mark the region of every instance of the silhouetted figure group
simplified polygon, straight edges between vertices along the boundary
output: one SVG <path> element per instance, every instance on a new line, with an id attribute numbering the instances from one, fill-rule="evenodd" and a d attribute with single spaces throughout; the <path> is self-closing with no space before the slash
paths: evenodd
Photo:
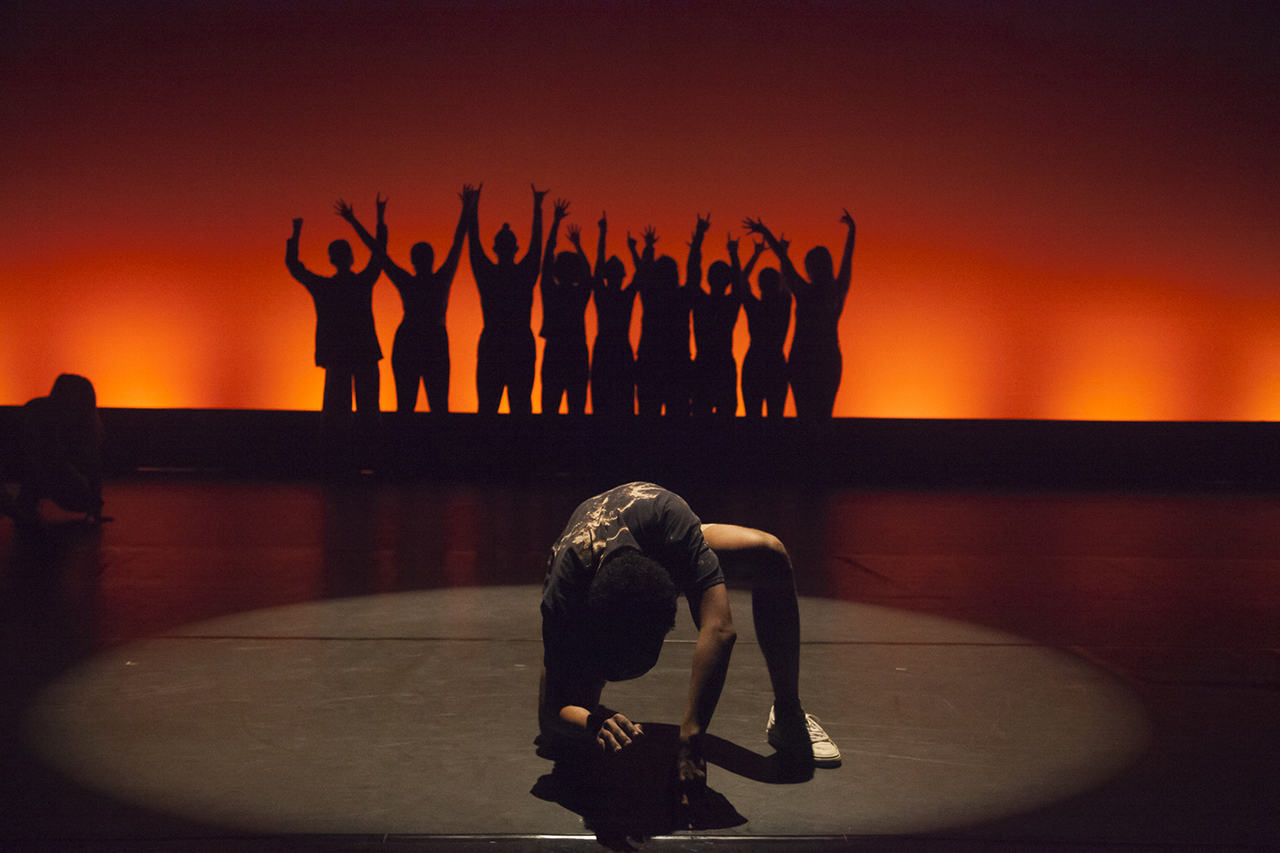
<path id="1" fill-rule="evenodd" d="M 542 240 L 544 190 L 533 189 L 533 220 L 528 248 L 519 260 L 519 240 L 506 222 L 493 238 L 492 259 L 481 242 L 479 216 L 480 186 L 465 185 L 460 195 L 462 207 L 449 254 L 435 271 L 433 247 L 422 241 L 411 248 L 412 274 L 387 256 L 386 200 L 378 196 L 376 230 L 371 235 L 346 202 L 339 199 L 335 211 L 350 224 L 371 253 L 370 262 L 358 273 L 349 242 L 335 239 L 328 251 L 336 273 L 326 277 L 307 270 L 297 258 L 302 219 L 287 242 L 286 263 L 292 275 L 310 291 L 317 314 L 315 360 L 325 371 L 323 430 L 329 444 L 369 433 L 377 421 L 380 349 L 373 319 L 371 291 L 383 270 L 399 291 L 404 311 L 391 353 L 398 414 L 413 412 L 421 384 L 431 412 L 448 412 L 450 364 L 446 319 L 449 295 L 465 237 L 484 319 L 477 350 L 476 387 L 479 413 L 498 413 L 504 392 L 511 414 L 530 414 L 538 350 L 531 326 L 534 290 L 538 286 L 542 304 L 541 411 L 584 415 L 589 391 L 594 413 L 601 416 L 733 417 L 737 412 L 739 376 L 732 345 L 739 311 L 746 311 L 750 344 L 742 365 L 742 396 L 747 417 L 782 417 L 789 386 L 801 419 L 831 418 L 842 371 L 838 324 L 848 292 L 856 227 L 847 210 L 840 220 L 849 227 L 838 273 L 825 246 L 807 253 L 802 276 L 788 256 L 789 242 L 756 219 L 744 219 L 745 230 L 762 237 L 744 266 L 739 259 L 739 242 L 729 235 L 727 257 L 708 266 L 704 288 L 702 254 L 711 216 L 698 216 L 689 242 L 683 284 L 676 259 L 655 253 L 658 235 L 652 227 L 645 229 L 643 250 L 629 233 L 627 240 L 634 272 L 628 284 L 624 262 L 615 254 L 606 259 L 607 217 L 602 214 L 594 267 L 582 247 L 580 228 L 569 224 L 565 233 L 574 250 L 557 251 L 558 230 L 569 212 L 569 201 L 557 199 L 544 248 Z M 762 268 L 754 291 L 749 278 L 765 249 L 777 258 L 780 269 Z M 636 295 L 642 304 L 640 340 L 633 353 L 630 332 Z M 589 348 L 584 313 L 594 299 L 598 329 Z M 785 352 L 794 298 L 796 321 L 790 353 Z"/>

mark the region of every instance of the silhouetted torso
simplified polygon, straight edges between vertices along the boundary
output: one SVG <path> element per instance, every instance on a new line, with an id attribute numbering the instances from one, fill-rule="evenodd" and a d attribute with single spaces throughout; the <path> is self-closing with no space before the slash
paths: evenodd
<path id="1" fill-rule="evenodd" d="M 372 292 L 382 269 L 373 260 L 362 272 L 340 271 L 330 278 L 313 273 L 297 262 L 296 253 L 289 268 L 293 275 L 311 294 L 316 309 L 315 364 L 324 368 L 379 360 L 384 358 L 377 336 L 372 307 Z"/>

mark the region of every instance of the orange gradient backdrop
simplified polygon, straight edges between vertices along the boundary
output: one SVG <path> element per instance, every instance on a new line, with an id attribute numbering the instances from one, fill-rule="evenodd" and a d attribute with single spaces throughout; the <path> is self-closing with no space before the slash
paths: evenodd
<path id="1" fill-rule="evenodd" d="M 461 184 L 484 182 L 480 222 L 486 250 L 504 221 L 528 248 L 532 183 L 566 199 L 592 256 L 600 211 L 610 215 L 610 251 L 626 258 L 625 236 L 652 224 L 682 268 L 696 213 L 712 214 L 704 265 L 723 257 L 728 233 L 751 247 L 740 220 L 757 216 L 791 240 L 794 259 L 818 243 L 839 254 L 846 206 L 860 224 L 851 291 L 840 326 L 845 369 L 836 415 L 885 417 L 1270 420 L 1280 417 L 1280 195 L 1275 8 L 1267 5 L 968 4 L 363 4 L 315 3 L 102 6 L 13 3 L 7 12 L 3 89 L 6 222 L 0 237 L 0 405 L 45 394 L 59 371 L 92 377 L 104 406 L 318 409 L 323 376 L 312 360 L 314 308 L 282 263 L 291 218 L 303 216 L 302 261 L 325 274 L 329 240 L 356 238 L 331 209 L 339 195 L 371 226 L 375 193 L 389 195 L 390 255 L 407 267 L 410 245 L 425 238 L 444 259 L 457 217 Z M 475 349 L 482 321 L 465 251 L 450 301 L 451 409 L 475 411 Z M 382 407 L 394 408 L 389 356 L 401 305 L 386 277 L 375 288 L 375 314 L 383 350 Z M 736 343 L 740 360 L 748 342 L 742 317 Z"/>

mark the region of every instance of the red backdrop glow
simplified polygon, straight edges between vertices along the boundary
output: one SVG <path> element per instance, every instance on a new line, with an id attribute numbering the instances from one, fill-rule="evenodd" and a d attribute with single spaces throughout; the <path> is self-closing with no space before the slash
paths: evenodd
<path id="1" fill-rule="evenodd" d="M 407 267 L 409 246 L 425 238 L 442 258 L 452 236 L 463 182 L 484 183 L 480 214 L 486 249 L 503 221 L 528 245 L 532 183 L 566 199 L 590 247 L 601 210 L 611 219 L 611 251 L 626 257 L 625 236 L 656 225 L 660 249 L 683 261 L 696 213 L 712 214 L 705 263 L 724 257 L 724 240 L 750 215 L 787 234 L 796 258 L 818 243 L 840 252 L 844 207 L 859 221 L 851 291 L 841 323 L 845 375 L 835 413 L 844 416 L 1257 420 L 1280 418 L 1280 158 L 1276 154 L 1280 81 L 1275 4 L 813 3 L 90 3 L 8 2 L 3 13 L 3 228 L 0 232 L 0 405 L 45 394 L 59 371 L 90 375 L 105 406 L 318 409 L 322 377 L 312 360 L 313 305 L 282 263 L 292 217 L 303 216 L 302 261 L 325 273 L 329 240 L 355 237 L 331 209 L 341 195 L 371 224 L 375 193 L 389 195 L 390 255 Z M 479 302 L 464 254 L 450 303 L 453 410 L 472 411 Z M 375 315 L 386 355 L 402 310 L 386 278 L 375 289 Z M 395 407 L 388 359 L 383 364 L 382 407 Z M 739 319 L 738 356 L 746 349 L 745 319 Z"/>

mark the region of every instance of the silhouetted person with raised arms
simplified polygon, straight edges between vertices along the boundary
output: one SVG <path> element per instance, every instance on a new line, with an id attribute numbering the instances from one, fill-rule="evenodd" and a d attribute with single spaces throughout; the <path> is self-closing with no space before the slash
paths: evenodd
<path id="1" fill-rule="evenodd" d="M 738 255 L 738 241 L 730 238 L 726 245 L 732 262 L 716 261 L 709 266 L 707 273 L 708 292 L 699 287 L 691 289 L 695 346 L 693 412 L 695 416 L 716 415 L 722 417 L 733 417 L 737 411 L 738 389 L 737 365 L 733 353 L 733 335 L 742 301 L 741 266 Z M 759 253 L 749 260 L 749 267 L 754 265 Z"/>
<path id="2" fill-rule="evenodd" d="M 567 398 L 567 412 L 572 415 L 585 415 L 590 368 L 585 323 L 585 310 L 591 296 L 589 265 L 579 252 L 565 251 L 557 255 L 555 251 L 559 225 L 568 212 L 568 201 L 557 200 L 545 250 L 540 285 L 543 319 L 540 335 L 545 339 L 541 373 L 541 410 L 543 414 L 558 414 L 561 398 Z M 570 226 L 570 242 L 580 242 L 577 230 Z"/>
<path id="3" fill-rule="evenodd" d="M 356 218 L 351 206 L 339 199 L 336 212 L 351 224 L 399 292 L 404 314 L 394 338 L 391 362 L 397 395 L 397 414 L 414 412 L 420 381 L 424 389 L 430 412 L 447 412 L 451 362 L 446 320 L 450 290 L 460 258 L 468 218 L 466 187 L 463 194 L 463 207 L 448 255 L 439 268 L 433 272 L 434 252 L 429 242 L 418 242 L 411 247 L 410 258 L 414 271 L 410 273 L 391 260 L 384 247 Z"/>
<path id="4" fill-rule="evenodd" d="M 668 254 L 653 259 L 656 232 L 651 228 L 646 230 L 644 256 L 637 254 L 635 246 L 631 246 L 642 307 L 642 325 L 637 357 L 637 394 L 640 415 L 689 416 L 692 395 L 692 376 L 690 350 L 691 291 L 701 287 L 701 247 L 710 219 L 699 216 L 690 245 L 685 286 L 680 285 L 678 265 Z"/>
<path id="5" fill-rule="evenodd" d="M 531 327 L 533 294 L 539 276 L 542 253 L 542 202 L 547 192 L 533 189 L 534 209 L 530 246 L 523 259 L 517 263 L 518 240 L 505 222 L 493 241 L 496 262 L 489 258 L 480 242 L 478 214 L 480 188 L 463 192 L 471 198 L 467 227 L 471 268 L 480 296 L 484 324 L 478 345 L 476 381 L 479 413 L 497 413 L 505 388 L 511 414 L 531 414 L 536 362 L 536 344 Z"/>
<path id="6" fill-rule="evenodd" d="M 856 235 L 856 224 L 846 209 L 840 221 L 849 226 L 839 273 L 834 273 L 830 251 L 821 245 L 812 249 L 805 256 L 807 279 L 800 275 L 788 257 L 787 245 L 778 240 L 760 220 L 746 219 L 744 224 L 750 232 L 761 234 L 779 260 L 783 276 L 796 301 L 796 328 L 788 361 L 788 371 L 798 418 L 831 418 L 842 373 L 842 357 L 839 345 L 838 324 L 850 285 L 851 261 Z"/>
<path id="7" fill-rule="evenodd" d="M 19 492 L 12 500 L 8 492 L 0 490 L 0 508 L 20 525 L 38 525 L 41 521 L 39 506 L 41 500 L 48 499 L 64 511 L 84 514 L 87 523 L 103 522 L 102 471 L 101 455 L 102 425 L 96 405 L 96 392 L 89 379 L 75 374 L 62 374 L 56 379 L 49 395 L 32 399 L 23 406 L 21 423 Z"/>
<path id="8" fill-rule="evenodd" d="M 791 320 L 792 296 L 784 286 L 779 270 L 770 267 L 760 271 L 757 281 L 760 292 L 759 298 L 752 292 L 744 277 L 743 304 L 747 317 L 750 340 L 743 362 L 741 383 L 746 417 L 761 417 L 767 412 L 768 417 L 783 417 L 789 382 L 785 343 Z M 757 254 L 763 244 L 756 243 Z"/>
<path id="9" fill-rule="evenodd" d="M 591 282 L 592 294 L 596 308 L 597 330 L 591 353 L 590 384 L 593 414 L 611 417 L 635 415 L 635 359 L 630 340 L 630 328 L 635 295 L 635 282 L 624 286 L 626 271 L 623 262 L 615 255 L 606 259 L 607 216 L 603 212 L 600 220 L 596 262 Z M 570 238 L 584 262 L 586 258 L 577 231 L 571 231 Z"/>
<path id="10" fill-rule="evenodd" d="M 353 386 L 360 439 L 368 442 L 376 428 L 379 410 L 380 361 L 383 356 L 377 336 L 372 307 L 372 290 L 382 271 L 378 256 L 372 256 L 367 266 L 360 272 L 353 271 L 354 258 L 350 244 L 341 239 L 330 242 L 328 253 L 336 274 L 326 277 L 309 271 L 299 260 L 298 251 L 303 220 L 297 217 L 293 222 L 293 233 L 287 242 L 286 264 L 290 272 L 311 294 L 316 309 L 315 363 L 325 370 L 322 410 L 322 440 L 326 454 L 334 454 L 340 435 L 350 431 Z M 377 242 L 385 248 L 387 234 L 384 222 L 385 200 L 377 197 Z"/>

